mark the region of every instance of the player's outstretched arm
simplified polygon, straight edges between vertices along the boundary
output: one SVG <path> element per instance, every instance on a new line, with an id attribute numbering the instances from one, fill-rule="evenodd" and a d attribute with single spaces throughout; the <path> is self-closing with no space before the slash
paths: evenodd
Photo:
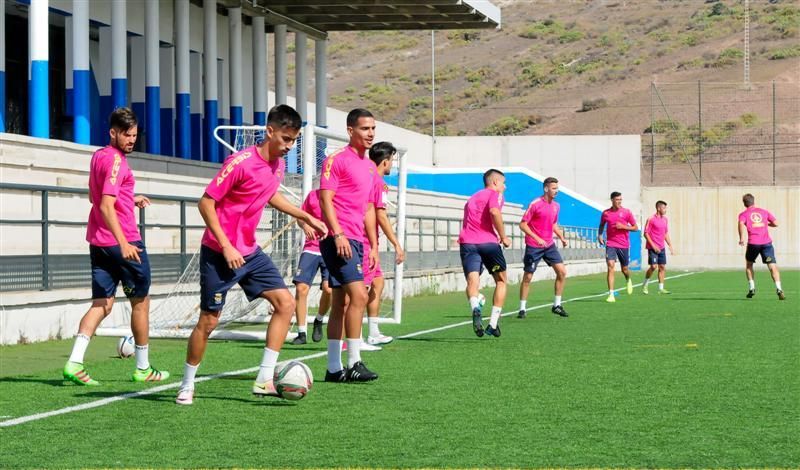
<path id="1" fill-rule="evenodd" d="M 524 234 L 533 238 L 537 245 L 541 246 L 545 246 L 546 243 L 537 235 L 532 231 L 525 220 L 520 222 L 519 226 L 521 230 Z"/>
<path id="2" fill-rule="evenodd" d="M 603 236 L 603 232 L 605 227 L 605 221 L 601 218 L 600 223 L 599 223 L 597 239 L 599 243 L 602 247 L 605 243 Z"/>
<path id="3" fill-rule="evenodd" d="M 217 202 L 206 193 L 201 199 L 198 204 L 199 211 L 206 225 L 216 239 L 223 251 L 223 255 L 229 268 L 232 269 L 237 269 L 245 264 L 244 258 L 238 250 L 233 246 L 223 230 L 220 223 L 215 208 Z"/>
<path id="4" fill-rule="evenodd" d="M 497 208 L 491 208 L 489 211 L 492 218 L 492 222 L 495 230 L 500 238 L 503 245 L 507 248 L 511 246 L 511 240 L 506 235 L 502 216 L 502 212 Z"/>
<path id="5" fill-rule="evenodd" d="M 665 241 L 668 247 L 669 247 L 670 253 L 672 255 L 674 255 L 674 251 L 668 231 L 665 235 Z"/>
<path id="6" fill-rule="evenodd" d="M 395 260 L 398 265 L 403 262 L 405 258 L 404 250 L 397 238 L 388 216 L 386 212 L 385 208 L 376 208 L 376 213 L 378 224 L 390 243 L 392 244 L 395 250 L 396 254 Z"/>
<path id="7" fill-rule="evenodd" d="M 561 242 L 562 243 L 562 247 L 566 248 L 568 244 L 567 240 L 564 236 L 562 228 L 557 224 L 556 223 L 553 227 L 554 232 Z"/>
<path id="8" fill-rule="evenodd" d="M 318 236 L 325 236 L 327 232 L 325 225 L 319 220 L 294 205 L 280 193 L 276 192 L 269 201 L 270 206 L 271 206 L 277 210 L 293 217 L 299 221 L 303 222 L 309 227 L 316 231 Z"/>
<path id="9" fill-rule="evenodd" d="M 744 223 L 740 221 L 739 220 L 737 228 L 739 237 L 739 242 L 738 242 L 740 246 L 744 246 L 745 245 L 744 238 L 745 240 L 746 227 Z"/>

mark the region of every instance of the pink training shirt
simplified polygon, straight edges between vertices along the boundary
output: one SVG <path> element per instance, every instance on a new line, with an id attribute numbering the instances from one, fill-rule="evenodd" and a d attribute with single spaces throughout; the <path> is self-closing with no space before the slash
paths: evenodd
<path id="1" fill-rule="evenodd" d="M 767 210 L 751 206 L 739 214 L 738 221 L 744 223 L 747 229 L 748 237 L 747 243 L 754 245 L 764 245 L 772 243 L 768 230 L 768 224 L 776 220 L 774 216 Z"/>
<path id="2" fill-rule="evenodd" d="M 377 173 L 377 168 L 369 158 L 359 156 L 352 147 L 347 146 L 325 158 L 323 163 L 320 184 L 320 189 L 334 191 L 333 204 L 337 219 L 344 234 L 348 239 L 360 242 L 365 239 L 365 226 L 364 222 L 370 197 L 374 188 L 374 179 Z M 331 235 L 335 234 L 329 222 L 325 221 Z"/>
<path id="3" fill-rule="evenodd" d="M 223 231 L 233 245 L 243 257 L 249 255 L 259 248 L 255 238 L 255 232 L 265 207 L 278 190 L 284 176 L 285 162 L 282 157 L 271 161 L 266 161 L 260 156 L 257 147 L 253 146 L 242 150 L 227 157 L 222 167 L 206 188 L 205 193 L 216 201 L 215 209 Z M 206 228 L 202 240 L 202 244 L 218 252 L 223 250 L 210 230 Z"/>
<path id="4" fill-rule="evenodd" d="M 377 173 L 374 181 L 374 185 L 369 197 L 369 203 L 373 204 L 376 211 L 379 209 L 385 209 L 386 205 L 385 202 L 388 197 L 388 188 L 382 176 Z M 376 215 L 376 239 L 379 238 L 379 232 L 380 228 L 377 221 L 377 212 Z M 368 243 L 368 238 L 365 232 L 363 243 Z"/>
<path id="5" fill-rule="evenodd" d="M 312 191 L 308 194 L 301 207 L 302 210 L 314 217 L 320 220 L 322 219 L 322 211 L 319 196 L 319 189 Z M 319 245 L 320 241 L 317 237 L 316 239 L 306 239 L 302 251 L 320 255 L 320 250 Z"/>
<path id="6" fill-rule="evenodd" d="M 627 208 L 621 208 L 615 211 L 607 208 L 601 215 L 601 221 L 606 223 L 606 231 L 607 235 L 606 246 L 613 248 L 629 248 L 630 244 L 629 231 L 615 228 L 617 221 L 630 226 L 636 225 L 636 221 L 632 213 Z"/>
<path id="7" fill-rule="evenodd" d="M 531 236 L 525 235 L 525 242 L 527 246 L 542 248 L 551 247 L 554 243 L 553 237 L 554 231 L 554 227 L 557 222 L 560 209 L 560 205 L 554 200 L 548 203 L 543 195 L 531 202 L 522 219 L 533 232 L 539 237 L 545 241 L 545 246 L 540 246 Z"/>
<path id="8" fill-rule="evenodd" d="M 459 244 L 471 244 L 498 243 L 499 239 L 495 231 L 490 212 L 490 209 L 495 208 L 501 210 L 504 204 L 504 200 L 503 195 L 489 188 L 479 191 L 469 198 L 464 208 L 464 215 L 462 227 L 458 240 Z"/>
<path id="9" fill-rule="evenodd" d="M 86 239 L 91 245 L 104 247 L 119 245 L 111 231 L 107 226 L 99 209 L 103 194 L 117 197 L 114 206 L 121 228 L 126 240 L 130 242 L 141 240 L 136 221 L 135 214 L 134 192 L 135 178 L 122 151 L 110 146 L 98 150 L 93 154 L 90 165 L 89 186 L 89 194 L 92 205 L 89 216 Z"/>
<path id="10" fill-rule="evenodd" d="M 647 242 L 645 247 L 648 249 L 652 249 L 656 248 L 662 251 L 665 247 L 665 238 L 668 231 L 668 220 L 666 216 L 660 216 L 657 212 L 647 220 L 644 233 L 649 236 L 653 243 Z"/>

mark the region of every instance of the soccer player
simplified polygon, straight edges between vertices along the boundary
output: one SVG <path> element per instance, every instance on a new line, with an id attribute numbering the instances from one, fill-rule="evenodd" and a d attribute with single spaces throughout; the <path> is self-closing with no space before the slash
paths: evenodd
<path id="1" fill-rule="evenodd" d="M 633 284 L 628 266 L 629 262 L 629 250 L 630 244 L 629 233 L 639 230 L 635 218 L 629 210 L 622 207 L 622 194 L 616 191 L 611 193 L 610 197 L 612 204 L 610 208 L 603 211 L 598 230 L 598 240 L 600 244 L 606 246 L 607 280 L 609 295 L 605 302 L 615 302 L 614 289 L 614 275 L 615 264 L 618 259 L 627 282 L 627 294 L 633 294 Z M 604 228 L 607 228 L 607 240 L 604 240 L 603 235 Z"/>
<path id="2" fill-rule="evenodd" d="M 523 259 L 524 265 L 524 273 L 520 288 L 520 307 L 518 318 L 526 318 L 526 306 L 530 283 L 539 262 L 544 259 L 548 266 L 552 267 L 556 275 L 554 286 L 555 297 L 551 312 L 566 318 L 568 314 L 561 304 L 563 290 L 567 273 L 565 265 L 553 239 L 553 234 L 560 240 L 562 247 L 566 247 L 567 243 L 562 231 L 557 223 L 560 206 L 555 200 L 559 190 L 558 181 L 555 177 L 547 177 L 543 182 L 544 195 L 531 202 L 519 225 L 525 235 L 526 251 Z"/>
<path id="3" fill-rule="evenodd" d="M 785 300 L 785 296 L 781 286 L 780 276 L 768 227 L 778 227 L 777 222 L 774 216 L 769 211 L 754 206 L 755 200 L 754 196 L 750 193 L 743 195 L 743 203 L 746 209 L 738 215 L 739 246 L 745 246 L 744 237 L 745 231 L 747 235 L 746 251 L 745 255 L 746 263 L 746 275 L 748 280 L 749 288 L 746 298 L 752 298 L 755 294 L 755 286 L 753 264 L 760 254 L 763 263 L 767 265 L 776 287 L 776 294 L 780 300 Z"/>
<path id="4" fill-rule="evenodd" d="M 668 246 L 671 254 L 675 254 L 669 237 L 668 220 L 666 216 L 667 206 L 666 202 L 659 200 L 656 204 L 656 213 L 651 216 L 646 222 L 644 232 L 644 236 L 646 240 L 646 247 L 648 251 L 648 261 L 649 267 L 645 274 L 645 278 L 642 290 L 643 294 L 648 294 L 648 284 L 653 273 L 658 269 L 659 294 L 671 294 L 664 286 L 667 260 L 666 255 L 666 246 Z"/>
<path id="5" fill-rule="evenodd" d="M 365 231 L 371 248 L 367 264 L 372 268 L 377 260 L 376 220 L 374 207 L 368 203 L 374 188 L 377 169 L 366 154 L 373 143 L 375 131 L 375 121 L 373 115 L 365 109 L 355 109 L 349 112 L 346 120 L 349 137 L 349 144 L 326 158 L 323 163 L 320 184 L 320 197 L 324 220 L 330 234 L 320 242 L 320 250 L 329 272 L 329 281 L 332 288 L 332 306 L 327 329 L 328 337 L 328 363 L 325 376 L 325 382 L 364 382 L 378 379 L 378 375 L 368 369 L 361 359 L 361 325 L 368 298 L 364 280 L 363 260 Z M 346 333 L 347 341 L 347 369 L 343 366 L 341 358 L 342 341 Z"/>
<path id="6" fill-rule="evenodd" d="M 315 236 L 306 238 L 293 281 L 296 288 L 295 298 L 296 306 L 296 315 L 298 327 L 298 335 L 291 343 L 295 345 L 307 344 L 307 315 L 308 311 L 307 302 L 310 286 L 319 270 L 321 276 L 321 294 L 318 311 L 313 324 L 312 340 L 317 343 L 321 340 L 324 317 L 330 305 L 331 292 L 328 271 L 320 252 L 319 239 Z M 319 189 L 310 192 L 302 204 L 301 209 L 321 221 L 322 213 L 319 198 Z"/>
<path id="7" fill-rule="evenodd" d="M 395 261 L 398 265 L 403 262 L 405 256 L 404 251 L 395 234 L 386 211 L 386 201 L 388 197 L 388 187 L 383 178 L 391 170 L 393 159 L 397 151 L 395 147 L 389 142 L 378 142 L 369 149 L 369 157 L 376 166 L 377 170 L 377 176 L 371 204 L 375 207 L 377 224 L 395 249 Z M 370 268 L 368 262 L 370 247 L 365 243 L 369 240 L 364 240 L 365 255 L 364 260 L 364 282 L 369 287 L 367 310 L 369 332 L 367 339 L 367 345 L 378 346 L 392 342 L 394 338 L 382 334 L 379 328 L 378 320 L 381 298 L 384 287 L 384 278 L 378 257 L 374 267 Z M 378 236 L 376 226 L 376 242 Z"/>
<path id="8" fill-rule="evenodd" d="M 288 105 L 277 105 L 270 110 L 267 117 L 266 138 L 258 144 L 230 155 L 207 187 L 198 205 L 206 227 L 202 240 L 200 260 L 201 286 L 200 317 L 189 339 L 183 379 L 176 400 L 179 405 L 192 405 L 194 395 L 194 379 L 208 343 L 209 336 L 217 326 L 229 289 L 238 283 L 250 301 L 262 296 L 275 308 L 267 328 L 266 342 L 258 374 L 252 388 L 252 394 L 259 396 L 278 396 L 273 380 L 275 366 L 295 309 L 295 301 L 285 284 L 281 274 L 272 261 L 261 249 L 254 236 L 265 206 L 269 204 L 274 208 L 304 222 L 307 238 L 326 234 L 323 223 L 293 205 L 278 192 L 285 170 L 284 157 L 293 146 L 299 134 L 302 121 L 300 115 Z"/>
<path id="9" fill-rule="evenodd" d="M 502 215 L 502 208 L 504 204 L 505 176 L 500 170 L 490 169 L 483 174 L 484 189 L 479 191 L 469 198 L 464 208 L 464 217 L 460 234 L 458 239 L 463 270 L 467 283 L 466 293 L 472 313 L 473 329 L 478 338 L 484 336 L 484 332 L 495 337 L 500 337 L 499 319 L 505 299 L 507 282 L 506 263 L 499 241 L 507 248 L 511 246 L 511 239 L 506 236 Z M 479 293 L 480 275 L 485 267 L 490 272 L 496 283 L 493 299 L 493 305 L 489 324 L 484 331 L 482 320 Z"/>
<path id="10" fill-rule="evenodd" d="M 131 305 L 131 325 L 135 343 L 136 368 L 132 376 L 132 381 L 143 382 L 167 380 L 169 372 L 156 370 L 149 364 L 149 317 L 151 272 L 147 253 L 136 224 L 134 207 L 145 208 L 151 203 L 146 196 L 134 195 L 135 179 L 126 159 L 126 154 L 132 152 L 138 135 L 138 123 L 136 115 L 129 108 L 123 107 L 115 110 L 110 116 L 110 144 L 96 151 L 91 158 L 89 181 L 89 196 L 91 204 L 86 239 L 89 243 L 92 272 L 92 305 L 81 320 L 71 354 L 63 370 L 63 378 L 80 385 L 96 386 L 101 384 L 90 377 L 83 364 L 85 354 L 92 336 L 103 319 L 111 313 L 117 288 L 120 283 Z"/>

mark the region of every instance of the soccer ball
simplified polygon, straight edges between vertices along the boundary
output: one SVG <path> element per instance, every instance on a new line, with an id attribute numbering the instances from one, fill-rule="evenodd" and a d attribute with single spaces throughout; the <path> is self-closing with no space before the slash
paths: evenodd
<path id="1" fill-rule="evenodd" d="M 484 307 L 486 300 L 485 296 L 481 293 L 479 293 L 478 298 L 479 307 L 482 309 Z"/>
<path id="2" fill-rule="evenodd" d="M 313 376 L 311 370 L 304 363 L 297 361 L 290 361 L 284 364 L 279 364 L 275 371 L 274 381 L 277 392 L 284 398 L 288 400 L 300 400 L 311 390 L 313 383 Z"/>
<path id="3" fill-rule="evenodd" d="M 125 336 L 120 338 L 117 347 L 117 353 L 120 358 L 127 358 L 133 356 L 135 352 L 135 345 L 133 336 Z"/>

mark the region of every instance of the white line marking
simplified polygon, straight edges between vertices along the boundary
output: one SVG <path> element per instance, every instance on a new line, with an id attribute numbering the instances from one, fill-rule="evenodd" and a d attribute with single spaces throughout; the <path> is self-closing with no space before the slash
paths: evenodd
<path id="1" fill-rule="evenodd" d="M 127 393 L 82 404 L 7 420 L 0 422 L 0 427 L 9 427 L 64 414 L 96 408 L 127 399 L 141 397 L 159 393 L 166 390 L 175 389 L 180 386 L 180 382 L 176 382 L 153 387 L 141 391 Z M 203 382 L 225 377 L 251 373 L 257 371 L 259 367 L 243 369 L 196 378 L 195 383 Z M 416 332 L 397 337 L 400 339 L 404 339 L 472 324 L 472 320 Z M 592 298 L 606 296 L 607 292 L 585 296 L 564 300 L 564 303 Z M 321 352 L 291 359 L 294 360 L 306 360 L 326 356 L 328 352 Z M 698 272 L 690 272 L 667 277 L 666 279 L 673 279 L 696 274 Z M 552 304 L 543 304 L 527 308 L 527 311 L 548 307 Z M 514 314 L 518 311 L 514 311 L 501 314 L 505 316 Z M 633 286 L 642 286 L 641 282 Z M 615 291 L 621 291 L 621 287 Z"/>

